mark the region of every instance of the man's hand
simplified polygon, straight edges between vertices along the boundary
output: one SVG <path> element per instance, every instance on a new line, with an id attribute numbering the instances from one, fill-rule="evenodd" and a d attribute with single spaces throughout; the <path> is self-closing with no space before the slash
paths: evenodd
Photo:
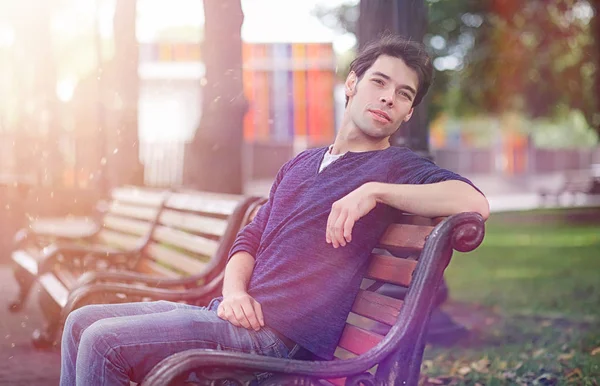
<path id="1" fill-rule="evenodd" d="M 368 183 L 356 189 L 344 197 L 334 203 L 328 219 L 326 233 L 326 242 L 332 244 L 335 249 L 340 246 L 344 246 L 352 240 L 352 233 L 353 227 L 356 221 L 370 212 L 377 204 L 372 184 Z"/>
<path id="2" fill-rule="evenodd" d="M 218 317 L 229 322 L 238 327 L 243 327 L 247 329 L 253 329 L 257 331 L 264 327 L 264 319 L 260 303 L 259 303 L 246 292 L 238 292 L 225 297 L 218 307 L 217 312 Z"/>

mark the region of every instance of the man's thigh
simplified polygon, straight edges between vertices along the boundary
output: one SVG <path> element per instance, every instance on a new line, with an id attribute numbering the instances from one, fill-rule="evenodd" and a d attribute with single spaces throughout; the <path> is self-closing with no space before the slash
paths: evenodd
<path id="1" fill-rule="evenodd" d="M 190 349 L 202 348 L 251 353 L 274 356 L 283 356 L 281 342 L 267 329 L 263 329 L 258 332 L 235 326 L 219 318 L 214 310 L 198 307 L 177 304 L 174 308 L 168 311 L 146 315 L 119 316 L 103 319 L 91 325 L 85 332 L 82 341 L 83 346 L 92 344 L 96 347 L 80 347 L 80 356 L 92 355 L 103 352 L 112 361 L 128 369 L 132 380 L 138 383 L 155 364 L 166 357 L 175 353 Z"/>

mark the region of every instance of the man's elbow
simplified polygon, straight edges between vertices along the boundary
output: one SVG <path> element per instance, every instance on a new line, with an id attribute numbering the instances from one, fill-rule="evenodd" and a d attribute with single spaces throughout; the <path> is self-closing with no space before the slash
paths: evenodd
<path id="1" fill-rule="evenodd" d="M 475 212 L 480 214 L 486 221 L 489 217 L 490 211 L 488 199 L 480 193 L 476 192 L 471 196 L 470 196 L 466 203 L 466 207 L 464 212 Z"/>

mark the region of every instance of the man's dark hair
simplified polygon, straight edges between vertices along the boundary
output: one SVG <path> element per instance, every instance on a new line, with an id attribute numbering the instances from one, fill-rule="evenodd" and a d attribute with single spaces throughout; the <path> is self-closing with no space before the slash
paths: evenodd
<path id="1" fill-rule="evenodd" d="M 381 55 L 384 55 L 402 59 L 406 65 L 417 73 L 418 81 L 417 93 L 413 101 L 413 108 L 420 103 L 427 92 L 433 80 L 433 70 L 432 61 L 423 44 L 418 42 L 409 40 L 397 35 L 385 35 L 365 46 L 354 60 L 350 63 L 350 71 L 354 71 L 357 77 L 357 83 L 365 73 Z M 346 95 L 346 106 L 350 97 Z"/>

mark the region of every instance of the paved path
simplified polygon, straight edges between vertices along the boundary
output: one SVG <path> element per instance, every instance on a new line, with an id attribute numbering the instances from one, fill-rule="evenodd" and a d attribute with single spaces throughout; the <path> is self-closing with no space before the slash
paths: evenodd
<path id="1" fill-rule="evenodd" d="M 43 317 L 37 305 L 37 291 L 35 287 L 26 308 L 17 314 L 10 313 L 7 309 L 9 302 L 15 297 L 17 290 L 17 284 L 12 275 L 10 266 L 3 263 L 0 267 L 0 293 L 2 294 L 0 304 L 0 385 L 23 386 L 49 386 L 58 385 L 60 369 L 60 354 L 58 349 L 44 350 L 35 350 L 30 342 L 31 332 L 43 323 Z"/>

